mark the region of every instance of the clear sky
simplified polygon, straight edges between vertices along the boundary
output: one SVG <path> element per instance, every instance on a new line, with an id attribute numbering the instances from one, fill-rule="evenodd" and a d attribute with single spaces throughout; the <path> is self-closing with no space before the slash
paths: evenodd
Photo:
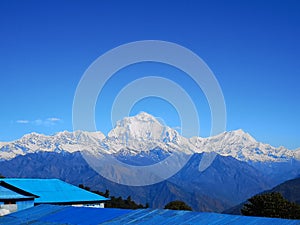
<path id="1" fill-rule="evenodd" d="M 300 7 L 299 1 L 178 1 L 20 1 L 1 0 L 0 5 L 0 107 L 0 141 L 9 141 L 17 139 L 28 132 L 37 132 L 49 134 L 64 130 L 72 130 L 72 107 L 74 94 L 78 83 L 88 66 L 101 55 L 110 49 L 129 42 L 143 40 L 163 40 L 173 42 L 188 48 L 200 56 L 215 74 L 223 91 L 227 110 L 227 130 L 243 129 L 260 141 L 276 146 L 282 145 L 291 149 L 300 148 L 300 94 L 299 90 L 300 74 Z M 111 128 L 109 111 L 106 106 L 111 105 L 117 91 L 130 81 L 120 75 L 111 79 L 101 99 L 97 102 L 96 113 L 97 128 L 106 134 Z M 143 110 L 158 117 L 172 128 L 180 126 L 178 115 L 171 105 L 158 98 L 149 98 L 141 101 L 132 108 L 131 116 Z M 189 91 L 199 110 L 202 136 L 209 136 L 210 124 L 210 111 L 201 90 L 195 90 L 192 83 L 185 79 L 181 84 Z M 146 64 L 133 68 L 126 68 L 119 73 L 130 74 L 137 78 L 146 71 L 154 75 L 161 73 L 167 76 L 180 77 L 180 72 L 162 65 L 153 65 Z"/>

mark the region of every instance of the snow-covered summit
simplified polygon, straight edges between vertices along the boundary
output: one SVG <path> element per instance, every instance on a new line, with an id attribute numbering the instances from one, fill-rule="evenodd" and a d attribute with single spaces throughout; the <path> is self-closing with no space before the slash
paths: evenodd
<path id="1" fill-rule="evenodd" d="M 238 130 L 226 132 L 211 137 L 205 138 L 200 137 L 186 138 L 182 136 L 175 130 L 169 127 L 162 125 L 156 118 L 149 114 L 144 112 L 132 117 L 127 117 L 117 122 L 115 128 L 110 131 L 107 136 L 100 132 L 75 131 L 73 132 L 63 131 L 50 136 L 34 133 L 27 134 L 18 140 L 5 143 L 0 143 L 0 159 L 10 159 L 20 155 L 42 151 L 53 152 L 63 152 L 61 151 L 73 152 L 85 150 L 94 153 L 100 152 L 106 154 L 118 154 L 119 151 L 123 154 L 137 154 L 155 149 L 168 152 L 183 152 L 187 154 L 206 152 L 215 152 L 224 156 L 231 156 L 242 161 L 278 161 L 293 158 L 300 159 L 300 149 L 296 150 L 289 150 L 283 147 L 276 148 L 268 144 L 258 142 L 249 134 L 242 130 Z"/>
<path id="2" fill-rule="evenodd" d="M 76 131 L 73 132 L 63 131 L 50 136 L 45 135 L 36 133 L 27 134 L 18 140 L 6 143 L 0 144 L 0 159 L 10 159 L 15 157 L 18 155 L 24 155 L 28 153 L 32 153 L 41 151 L 48 152 L 63 152 L 61 151 L 74 152 L 87 149 L 94 151 L 99 148 L 101 142 L 106 136 L 100 132 L 96 132 Z"/>
<path id="3" fill-rule="evenodd" d="M 181 151 L 187 153 L 191 153 L 190 149 L 186 148 L 182 148 L 184 143 L 188 143 L 188 139 L 185 138 L 179 135 L 177 131 L 169 127 L 162 125 L 156 118 L 149 114 L 143 112 L 133 117 L 127 117 L 117 122 L 116 127 L 110 131 L 107 137 L 103 143 L 115 152 L 117 152 L 125 147 L 131 149 L 135 149 L 141 151 L 148 151 L 158 147 L 163 150 L 170 151 Z"/>
<path id="4" fill-rule="evenodd" d="M 243 131 L 244 130 L 239 129 L 234 131 L 225 132 L 218 135 L 212 137 L 204 138 L 195 137 L 190 139 L 193 144 L 199 149 L 205 152 L 215 152 L 221 155 L 226 156 L 231 156 L 239 160 L 244 161 L 279 161 L 288 159 L 294 157 L 300 159 L 300 155 L 298 151 L 289 150 L 283 147 L 276 148 L 268 144 L 261 143 L 255 140 L 250 134 Z"/>
<path id="5" fill-rule="evenodd" d="M 133 117 L 126 117 L 123 119 L 117 122 L 117 124 L 115 128 L 109 132 L 108 137 L 112 138 L 131 139 L 138 139 L 142 140 L 147 139 L 156 140 L 160 139 L 162 134 L 165 129 L 165 127 L 160 124 L 152 115 L 143 112 Z"/>

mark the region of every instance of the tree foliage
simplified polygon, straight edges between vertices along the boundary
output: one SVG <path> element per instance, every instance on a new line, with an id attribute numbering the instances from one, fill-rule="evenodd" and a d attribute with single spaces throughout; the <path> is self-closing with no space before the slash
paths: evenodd
<path id="1" fill-rule="evenodd" d="M 141 205 L 143 204 L 138 204 L 134 202 L 131 198 L 131 196 L 128 196 L 127 199 L 123 199 L 121 196 L 117 197 L 113 196 L 110 196 L 109 190 L 104 191 L 106 192 L 96 191 L 92 191 L 94 193 L 103 196 L 107 198 L 110 198 L 110 200 L 105 202 L 105 207 L 108 208 L 116 208 L 131 209 L 148 208 L 150 204 L 146 203 L 146 206 Z M 82 184 L 80 184 L 79 187 L 86 190 L 91 191 L 91 189 L 89 187 L 85 186 Z"/>
<path id="2" fill-rule="evenodd" d="M 180 201 L 176 200 L 178 201 L 173 201 L 168 203 L 164 208 L 164 209 L 179 210 L 187 210 L 192 211 L 192 208 L 185 203 L 186 202 Z"/>
<path id="3" fill-rule="evenodd" d="M 283 197 L 280 193 L 276 192 L 271 192 L 273 193 L 268 193 L 257 195 L 249 199 L 248 198 L 248 203 L 244 204 L 243 209 L 242 207 L 241 212 L 243 215 L 250 216 L 273 217 L 279 218 L 294 219 L 300 219 L 300 206 L 283 198 Z"/>
<path id="4" fill-rule="evenodd" d="M 133 201 L 129 195 L 126 200 L 121 197 L 117 197 L 111 196 L 109 201 L 107 201 L 106 206 L 108 208 L 119 208 L 128 209 L 132 209 L 147 208 L 141 204 L 138 204 Z"/>

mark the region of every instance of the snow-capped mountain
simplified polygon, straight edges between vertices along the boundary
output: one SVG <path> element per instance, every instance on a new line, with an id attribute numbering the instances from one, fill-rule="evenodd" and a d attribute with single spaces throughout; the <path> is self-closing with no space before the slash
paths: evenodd
<path id="1" fill-rule="evenodd" d="M 154 117 L 144 112 L 143 112 L 133 117 L 127 117 L 122 120 L 117 122 L 117 124 L 115 128 L 109 132 L 108 136 L 103 140 L 103 144 L 110 153 L 115 153 L 125 148 L 133 150 L 132 153 L 137 153 L 141 151 L 148 151 L 154 149 L 159 148 L 165 151 L 170 152 L 176 151 L 183 152 L 189 154 L 196 152 L 196 150 L 193 145 L 190 144 L 188 139 L 181 136 L 177 131 L 166 126 L 161 125 L 158 120 Z"/>
<path id="2" fill-rule="evenodd" d="M 238 130 L 227 132 L 222 133 L 216 136 L 206 138 L 196 137 L 191 138 L 190 141 L 197 148 L 204 152 L 214 152 L 221 155 L 226 156 L 231 156 L 239 160 L 244 161 L 282 161 L 287 160 L 293 158 L 300 159 L 300 150 L 290 150 L 286 148 L 282 147 L 276 148 L 268 144 L 258 142 L 249 134 L 240 129 Z"/>
<path id="3" fill-rule="evenodd" d="M 175 130 L 169 127 L 161 125 L 155 117 L 143 112 L 133 117 L 127 117 L 117 123 L 116 127 L 109 132 L 107 136 L 100 132 L 92 132 L 80 131 L 70 132 L 64 131 L 51 136 L 33 133 L 25 135 L 20 139 L 12 142 L 0 143 L 0 159 L 11 159 L 19 155 L 43 151 L 48 152 L 60 152 L 64 151 L 72 153 L 78 151 L 86 150 L 91 153 L 100 152 L 106 154 L 117 154 L 119 153 L 133 155 L 159 149 L 164 152 L 169 153 L 176 151 L 188 154 L 207 152 L 215 152 L 223 156 L 231 156 L 241 161 L 276 161 L 287 160 L 293 158 L 300 159 L 300 149 L 296 150 L 289 150 L 283 147 L 276 148 L 269 145 L 258 142 L 247 133 L 241 130 L 222 133 L 216 136 L 205 138 L 198 137 L 186 138 L 182 136 Z"/>
<path id="4" fill-rule="evenodd" d="M 105 138 L 105 135 L 100 132 L 88 132 L 78 131 L 72 132 L 64 131 L 56 134 L 52 136 L 47 136 L 42 134 L 32 133 L 24 135 L 21 139 L 11 142 L 7 143 L 0 143 L 0 159 L 11 159 L 19 155 L 24 155 L 28 153 L 41 152 L 60 152 L 64 151 L 72 153 L 78 151 L 87 149 L 90 151 L 96 151 L 98 150 L 102 140 Z"/>
<path id="5" fill-rule="evenodd" d="M 177 199 L 184 200 L 196 210 L 205 211 L 221 211 L 244 201 L 255 194 L 261 192 L 289 179 L 300 175 L 300 149 L 292 151 L 283 147 L 277 148 L 258 142 L 246 132 L 239 130 L 222 133 L 216 136 L 205 138 L 199 137 L 185 138 L 172 128 L 164 126 L 154 117 L 146 113 L 141 113 L 133 117 L 127 117 L 117 123 L 107 136 L 100 132 L 89 132 L 81 131 L 69 132 L 65 131 L 49 136 L 33 133 L 25 135 L 20 139 L 12 142 L 0 143 L 0 173 L 7 177 L 38 177 L 43 178 L 56 177 L 76 185 L 85 184 L 96 190 L 103 190 L 108 189 L 115 195 L 129 196 L 141 203 L 149 202 L 151 207 L 163 207 L 166 203 Z M 157 165 L 163 165 L 162 169 L 153 170 L 161 175 L 166 171 L 176 168 L 173 163 L 163 163 L 177 154 L 172 154 L 172 152 L 188 154 L 188 161 L 175 173 L 164 180 L 144 186 L 126 185 L 121 185 L 124 177 L 131 181 L 145 181 L 148 177 L 131 169 L 140 168 L 146 166 L 151 173 L 150 167 Z M 104 171 L 118 178 L 118 183 L 94 169 L 85 156 L 78 151 L 88 151 L 93 159 L 100 155 L 104 160 Z M 114 167 L 110 167 L 105 164 L 112 164 L 112 159 L 130 165 L 130 170 L 118 164 Z M 200 169 L 203 162 L 208 165 L 204 170 Z M 210 162 L 208 156 L 214 156 Z M 177 166 L 178 161 L 172 159 Z M 204 154 L 214 152 L 218 154 Z"/>

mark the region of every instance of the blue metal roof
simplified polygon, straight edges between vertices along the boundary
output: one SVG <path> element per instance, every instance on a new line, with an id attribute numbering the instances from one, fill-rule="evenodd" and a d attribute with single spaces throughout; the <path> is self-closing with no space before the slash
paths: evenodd
<path id="1" fill-rule="evenodd" d="M 34 207 L 4 216 L 0 218 L 0 224 L 10 225 L 21 224 L 36 224 L 34 225 L 42 224 L 46 224 L 50 225 L 57 224 L 79 224 L 83 225 L 96 224 L 100 224 L 104 222 L 124 215 L 129 213 L 133 211 L 133 210 L 103 208 L 103 209 L 98 208 L 78 207 L 67 206 L 49 205 L 41 205 Z"/>
<path id="2" fill-rule="evenodd" d="M 137 210 L 129 214 L 123 216 L 106 222 L 101 224 L 108 224 L 112 225 L 117 224 L 137 224 L 150 225 L 154 224 L 157 225 L 192 224 L 214 224 L 218 225 L 229 224 L 235 225 L 246 224 L 255 224 L 265 225 L 263 224 L 281 225 L 300 224 L 300 220 L 290 220 L 275 218 L 253 217 L 232 215 L 215 213 L 210 213 L 196 212 L 186 211 L 154 209 L 145 209 L 141 210 Z"/>
<path id="3" fill-rule="evenodd" d="M 213 213 L 208 213 L 185 211 L 154 209 L 129 210 L 106 208 L 102 209 L 98 208 L 76 207 L 68 206 L 46 205 L 39 205 L 41 206 L 34 207 L 4 216 L 0 218 L 0 224 L 47 224 L 51 225 L 56 224 L 80 224 L 84 225 L 91 224 L 152 224 L 159 225 L 172 224 L 170 225 L 179 224 L 256 224 L 289 225 L 300 224 L 300 220 L 291 220 L 274 218 L 252 217 L 232 215 Z"/>
<path id="4" fill-rule="evenodd" d="M 5 187 L 1 186 L 1 183 L 0 185 L 0 199 L 27 199 L 31 199 L 35 197 L 34 195 L 30 196 L 26 196 L 11 190 Z"/>
<path id="5" fill-rule="evenodd" d="M 6 183 L 19 189 L 20 189 L 40 197 L 35 199 L 35 203 L 58 203 L 93 202 L 97 202 L 109 200 L 104 197 L 82 189 L 73 185 L 69 184 L 58 179 L 30 179 L 22 178 L 23 179 L 8 178 L 0 179 L 0 180 Z"/>

